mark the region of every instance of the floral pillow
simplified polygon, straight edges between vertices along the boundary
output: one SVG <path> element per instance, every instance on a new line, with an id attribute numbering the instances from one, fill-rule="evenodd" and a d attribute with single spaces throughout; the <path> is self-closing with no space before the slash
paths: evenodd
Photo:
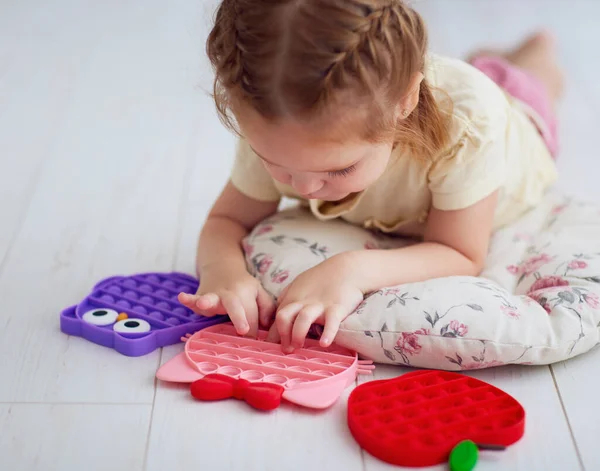
<path id="1" fill-rule="evenodd" d="M 496 233 L 493 237 L 485 268 L 480 277 L 452 277 L 386 288 L 370 294 L 343 323 L 335 341 L 374 361 L 450 370 L 468 370 L 507 364 L 549 364 L 584 353 L 599 342 L 600 299 L 600 206 L 578 202 L 560 195 L 549 194 L 543 203 L 520 220 Z M 249 269 L 275 297 L 298 275 L 335 254 L 350 250 L 408 246 L 410 241 L 378 235 L 338 220 L 322 222 L 303 210 L 295 209 L 279 213 L 257 227 L 244 242 Z"/>

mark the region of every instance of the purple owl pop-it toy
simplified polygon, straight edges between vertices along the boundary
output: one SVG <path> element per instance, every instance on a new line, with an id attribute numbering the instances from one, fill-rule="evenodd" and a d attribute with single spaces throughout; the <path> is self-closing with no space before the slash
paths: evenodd
<path id="1" fill-rule="evenodd" d="M 227 316 L 204 317 L 196 314 L 178 302 L 177 297 L 180 292 L 195 293 L 198 286 L 198 280 L 184 273 L 147 273 L 130 276 L 117 276 L 104 279 L 95 285 L 91 293 L 79 303 L 62 311 L 60 315 L 60 326 L 62 331 L 67 334 L 81 337 L 96 344 L 112 348 L 124 355 L 135 357 L 145 355 L 160 347 L 179 343 L 182 336 L 196 332 L 206 327 L 229 320 Z"/>

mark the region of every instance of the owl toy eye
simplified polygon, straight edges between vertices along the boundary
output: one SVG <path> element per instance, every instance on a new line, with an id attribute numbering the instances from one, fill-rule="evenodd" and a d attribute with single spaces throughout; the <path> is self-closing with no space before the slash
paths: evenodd
<path id="1" fill-rule="evenodd" d="M 118 321 L 113 327 L 113 331 L 121 333 L 143 333 L 148 332 L 152 329 L 150 325 L 147 321 L 140 319 L 126 319 Z"/>
<path id="2" fill-rule="evenodd" d="M 82 317 L 84 321 L 90 324 L 100 326 L 105 326 L 113 324 L 117 321 L 118 313 L 115 311 L 110 309 L 98 308 L 86 312 Z"/>

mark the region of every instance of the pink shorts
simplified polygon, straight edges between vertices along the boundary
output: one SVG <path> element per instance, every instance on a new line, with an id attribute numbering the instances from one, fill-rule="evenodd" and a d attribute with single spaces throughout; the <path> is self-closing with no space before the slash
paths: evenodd
<path id="1" fill-rule="evenodd" d="M 544 140 L 551 154 L 555 157 L 558 149 L 557 119 L 552 109 L 551 101 L 545 85 L 536 77 L 499 57 L 490 57 L 483 56 L 472 59 L 471 64 L 484 73 L 513 97 L 522 103 Z"/>

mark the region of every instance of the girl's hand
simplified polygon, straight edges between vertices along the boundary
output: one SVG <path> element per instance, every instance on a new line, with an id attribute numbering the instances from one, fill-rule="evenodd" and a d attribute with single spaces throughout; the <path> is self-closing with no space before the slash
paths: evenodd
<path id="1" fill-rule="evenodd" d="M 238 334 L 243 335 L 257 336 L 259 320 L 262 326 L 267 327 L 275 310 L 275 304 L 273 299 L 264 289 L 259 281 L 246 272 L 236 272 L 230 269 L 225 264 L 212 270 L 208 268 L 202 271 L 202 279 L 199 289 L 195 295 L 180 293 L 178 299 L 181 303 L 196 313 L 210 317 L 220 314 L 228 314 Z"/>
<path id="2" fill-rule="evenodd" d="M 279 334 L 283 352 L 290 353 L 296 348 L 302 348 L 310 327 L 314 322 L 325 326 L 320 341 L 321 346 L 328 347 L 333 342 L 342 321 L 356 309 L 363 299 L 363 292 L 359 286 L 358 273 L 357 267 L 352 265 L 344 253 L 331 258 L 298 276 L 284 291 L 279 299 L 279 305 L 276 315 L 275 323 L 269 334 L 268 340 L 276 341 L 276 335 Z"/>

